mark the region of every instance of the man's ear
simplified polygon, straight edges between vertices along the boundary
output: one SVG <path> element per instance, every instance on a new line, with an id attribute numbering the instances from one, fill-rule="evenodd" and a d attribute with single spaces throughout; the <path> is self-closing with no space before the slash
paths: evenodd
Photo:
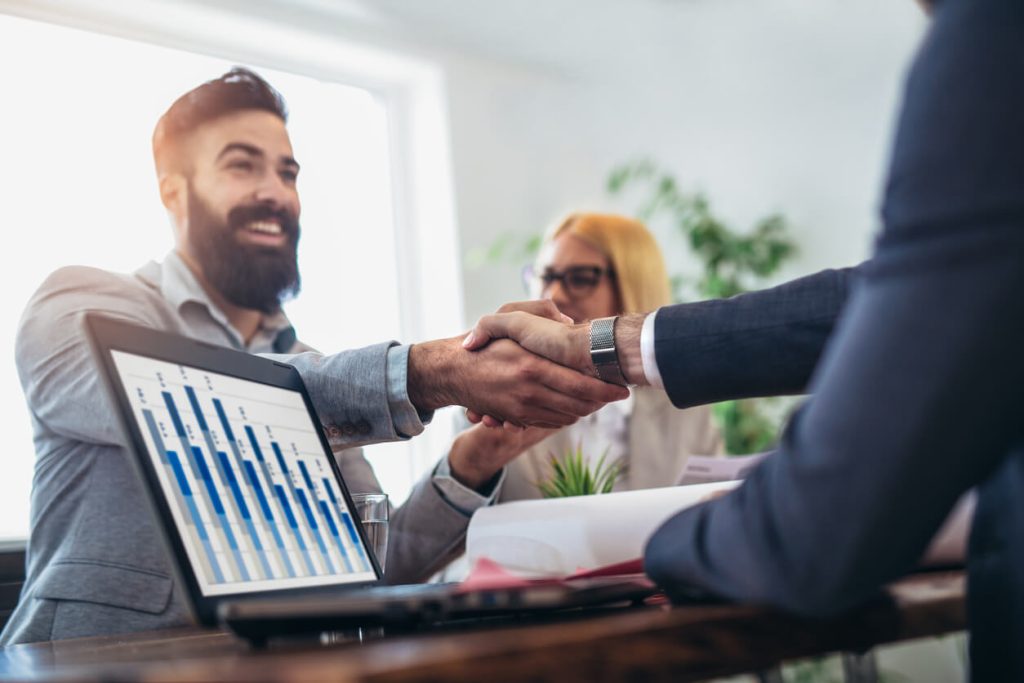
<path id="1" fill-rule="evenodd" d="M 178 225 L 182 225 L 187 215 L 187 184 L 183 175 L 179 173 L 169 173 L 159 176 L 159 190 L 162 203 Z"/>

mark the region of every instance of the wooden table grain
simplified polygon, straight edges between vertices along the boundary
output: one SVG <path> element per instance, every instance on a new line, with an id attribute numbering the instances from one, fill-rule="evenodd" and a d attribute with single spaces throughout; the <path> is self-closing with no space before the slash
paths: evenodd
<path id="1" fill-rule="evenodd" d="M 538 618 L 475 622 L 414 633 L 319 645 L 312 641 L 283 643 L 258 651 L 226 632 L 186 629 L 15 646 L 0 650 L 0 678 L 41 680 L 189 682 L 196 681 L 257 681 L 280 682 L 316 681 L 402 683 L 425 681 L 485 682 L 518 681 L 691 681 L 769 668 L 783 660 L 825 653 L 865 651 L 875 645 L 963 630 L 966 623 L 964 574 L 958 571 L 915 574 L 891 585 L 881 598 L 832 620 L 806 620 L 754 605 L 713 605 L 651 606 L 584 611 Z"/>

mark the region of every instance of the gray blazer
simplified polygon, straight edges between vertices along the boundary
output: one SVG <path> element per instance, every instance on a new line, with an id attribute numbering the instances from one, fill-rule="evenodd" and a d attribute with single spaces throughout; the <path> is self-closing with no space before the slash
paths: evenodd
<path id="1" fill-rule="evenodd" d="M 161 266 L 154 263 L 129 276 L 87 268 L 65 268 L 54 273 L 31 298 L 21 322 L 16 347 L 16 363 L 33 422 L 36 453 L 26 580 L 18 607 L 0 637 L 0 645 L 171 627 L 189 623 L 187 608 L 169 570 L 168 558 L 142 490 L 127 459 L 112 411 L 83 335 L 82 313 L 93 311 L 238 349 L 241 342 L 218 310 L 207 302 L 181 261 L 171 257 Z M 338 457 L 345 480 L 352 491 L 380 491 L 380 486 L 358 445 L 401 438 L 387 391 L 386 366 L 391 343 L 330 355 L 321 355 L 300 344 L 282 314 L 277 329 L 262 330 L 246 351 L 286 353 L 281 357 L 298 367 Z M 468 517 L 446 502 L 428 477 L 416 486 L 406 503 L 392 515 L 387 566 L 389 581 L 406 582 L 426 579 L 461 549 Z"/>

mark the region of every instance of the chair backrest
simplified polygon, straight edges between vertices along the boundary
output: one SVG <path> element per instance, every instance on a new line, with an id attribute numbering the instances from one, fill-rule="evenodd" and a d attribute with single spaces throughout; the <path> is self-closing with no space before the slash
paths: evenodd
<path id="1" fill-rule="evenodd" d="M 25 576 L 25 559 L 26 541 L 6 541 L 0 542 L 0 630 L 6 624 L 17 604 Z"/>

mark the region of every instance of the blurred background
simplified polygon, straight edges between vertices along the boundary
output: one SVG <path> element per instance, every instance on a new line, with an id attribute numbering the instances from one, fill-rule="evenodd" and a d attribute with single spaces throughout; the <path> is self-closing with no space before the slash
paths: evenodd
<path id="1" fill-rule="evenodd" d="M 643 215 L 659 239 L 683 300 L 733 291 L 726 275 L 708 272 L 708 253 L 695 249 L 694 232 L 712 226 L 722 238 L 719 245 L 738 265 L 736 287 L 748 288 L 863 259 L 878 227 L 877 206 L 903 74 L 926 22 L 913 2 L 888 0 L 534 0 L 502 3 L 465 0 L 132 0 L 0 0 L 0 188 L 7 228 L 6 268 L 0 271 L 8 312 L 0 322 L 0 398 L 6 434 L 0 490 L 0 537 L 25 537 L 34 446 L 13 362 L 13 338 L 23 305 L 50 270 L 75 263 L 129 272 L 171 248 L 171 228 L 159 202 L 149 146 L 153 125 L 176 96 L 238 63 L 255 68 L 283 93 L 291 107 L 290 131 L 302 171 L 303 235 L 299 253 L 305 291 L 286 307 L 303 340 L 327 352 L 393 338 L 408 342 L 460 333 L 473 319 L 507 301 L 525 298 L 519 275 L 539 234 L 569 211 L 585 209 Z M 444 452 L 455 428 L 455 410 L 440 414 L 421 439 L 368 449 L 385 487 L 397 501 Z M 743 255 L 770 244 L 766 264 Z"/>

